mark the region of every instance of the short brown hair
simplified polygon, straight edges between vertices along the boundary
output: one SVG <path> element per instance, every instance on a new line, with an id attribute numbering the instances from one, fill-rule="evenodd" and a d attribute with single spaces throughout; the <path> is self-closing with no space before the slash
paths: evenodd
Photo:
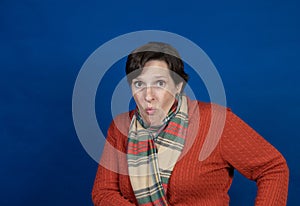
<path id="1" fill-rule="evenodd" d="M 168 68 L 172 71 L 171 76 L 173 80 L 176 85 L 181 82 L 183 82 L 182 91 L 188 79 L 188 74 L 184 70 L 184 65 L 177 50 L 175 48 L 168 44 L 160 42 L 151 42 L 136 49 L 128 55 L 126 65 L 126 72 L 128 83 L 131 84 L 133 79 L 137 77 L 141 73 L 142 69 L 147 62 L 151 60 L 159 60 L 167 62 Z M 129 75 L 132 71 L 133 73 Z"/>

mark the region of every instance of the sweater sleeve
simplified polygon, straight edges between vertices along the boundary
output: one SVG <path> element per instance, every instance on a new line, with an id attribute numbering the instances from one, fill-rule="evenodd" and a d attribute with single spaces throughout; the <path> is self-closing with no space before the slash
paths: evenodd
<path id="1" fill-rule="evenodd" d="M 225 161 L 226 161 L 241 173 L 249 179 L 256 181 L 257 189 L 257 194 L 255 204 L 257 206 L 273 206 L 277 205 L 279 206 L 286 205 L 288 188 L 289 172 L 286 161 L 282 155 L 269 143 L 248 125 L 238 117 L 230 111 L 228 111 L 223 136 L 221 139 L 221 154 Z"/>
<path id="2" fill-rule="evenodd" d="M 114 134 L 114 129 L 113 123 L 109 129 L 106 144 L 104 148 L 99 166 L 97 172 L 92 192 L 92 199 L 95 206 L 104 206 L 108 205 L 113 206 L 132 206 L 136 204 L 132 203 L 127 199 L 123 197 L 119 187 L 119 176 L 118 171 L 119 167 L 118 162 L 118 152 L 116 145 L 116 138 L 117 134 Z"/>

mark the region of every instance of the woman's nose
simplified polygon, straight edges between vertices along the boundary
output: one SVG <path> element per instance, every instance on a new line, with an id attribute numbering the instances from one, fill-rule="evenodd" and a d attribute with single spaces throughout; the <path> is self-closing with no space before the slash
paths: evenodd
<path id="1" fill-rule="evenodd" d="M 145 100 L 148 101 L 148 102 L 153 100 L 154 98 L 153 92 L 153 88 L 150 86 L 149 85 L 146 89 Z"/>

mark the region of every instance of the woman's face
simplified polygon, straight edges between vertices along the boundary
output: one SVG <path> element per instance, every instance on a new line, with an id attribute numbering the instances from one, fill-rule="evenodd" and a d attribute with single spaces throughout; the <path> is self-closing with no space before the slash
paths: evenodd
<path id="1" fill-rule="evenodd" d="M 134 99 L 139 109 L 141 115 L 144 121 L 153 126 L 161 124 L 163 119 L 166 117 L 170 109 L 174 102 L 176 93 L 181 92 L 182 83 L 177 84 L 176 86 L 170 74 L 171 70 L 168 69 L 168 64 L 164 61 L 156 60 L 152 60 L 147 62 L 142 70 L 141 74 L 132 80 L 131 87 Z"/>

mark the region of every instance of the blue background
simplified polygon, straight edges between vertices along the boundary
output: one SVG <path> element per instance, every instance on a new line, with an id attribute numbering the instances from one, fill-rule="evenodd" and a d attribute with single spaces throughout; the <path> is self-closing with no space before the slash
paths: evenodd
<path id="1" fill-rule="evenodd" d="M 200 46 L 210 57 L 221 75 L 226 92 L 228 106 L 276 147 L 286 157 L 290 170 L 290 179 L 288 205 L 296 205 L 300 191 L 299 137 L 300 107 L 299 74 L 300 24 L 299 1 L 260 0 L 246 1 L 171 1 L 131 1 L 121 2 L 88 0 L 84 1 L 74 0 L 26 0 L 0 0 L 0 60 L 1 64 L 0 89 L 0 135 L 1 139 L 0 150 L 1 157 L 0 176 L 0 205 L 92 205 L 90 193 L 92 188 L 97 165 L 88 155 L 80 144 L 73 125 L 71 108 L 73 87 L 78 73 L 83 63 L 94 50 L 110 39 L 129 32 L 149 29 L 170 31 L 188 38 Z M 253 205 L 256 189 L 255 185 L 237 173 L 230 191 L 232 205 Z M 107 121 L 101 125 L 102 130 L 106 130 L 111 118 L 108 114 Z"/>

